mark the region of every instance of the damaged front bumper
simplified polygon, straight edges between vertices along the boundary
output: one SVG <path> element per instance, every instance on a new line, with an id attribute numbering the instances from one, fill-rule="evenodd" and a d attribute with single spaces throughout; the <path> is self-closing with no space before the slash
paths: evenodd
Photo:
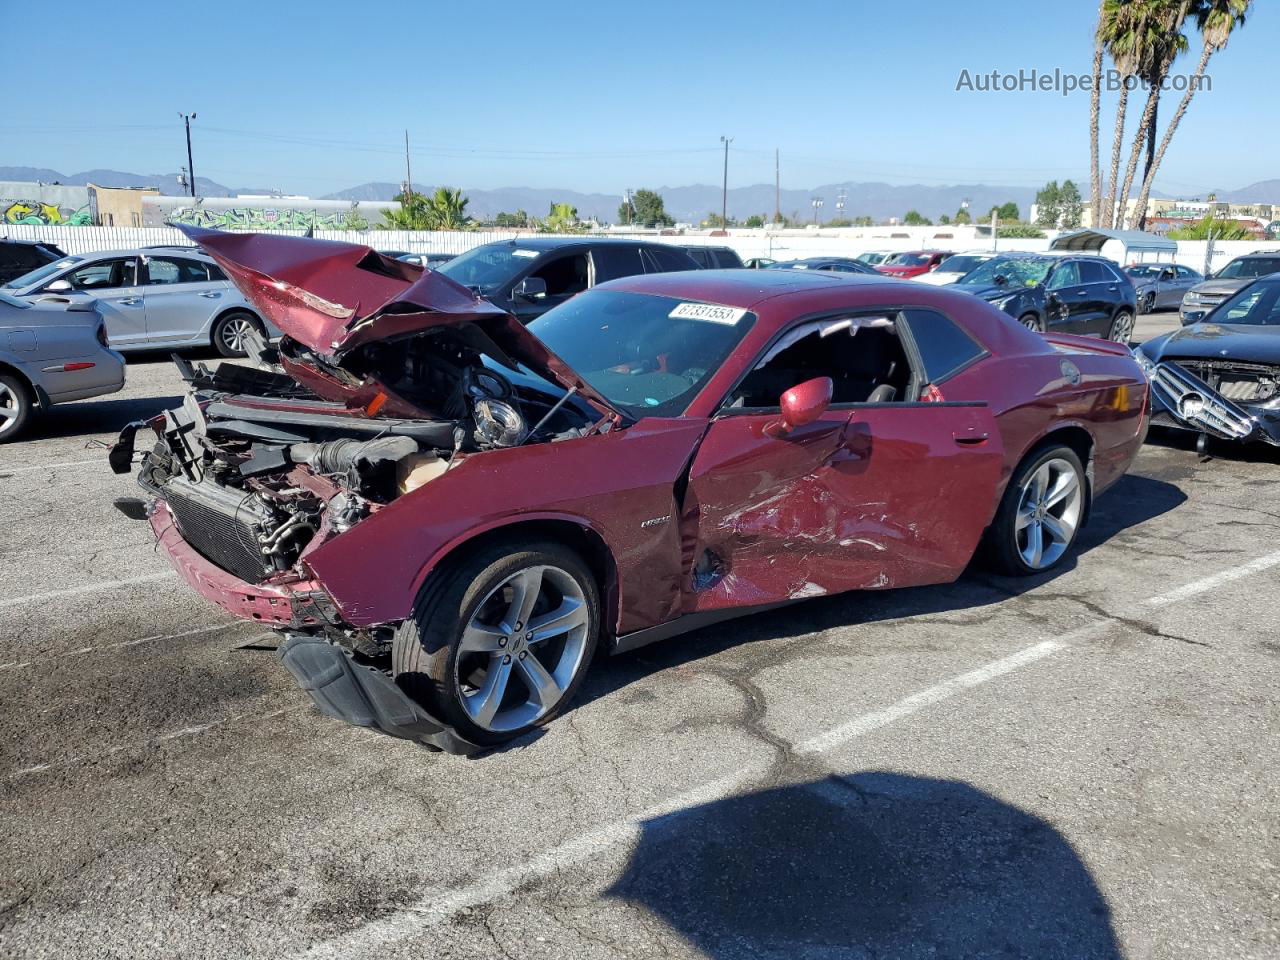
<path id="1" fill-rule="evenodd" d="M 1225 397 L 1199 377 L 1173 361 L 1154 362 L 1138 349 L 1133 352 L 1150 380 L 1153 425 L 1190 430 L 1222 439 L 1244 442 L 1260 441 L 1280 446 L 1280 410 L 1265 406 L 1240 405 Z"/>
<path id="2" fill-rule="evenodd" d="M 404 692 L 387 672 L 359 661 L 353 653 L 323 637 L 323 628 L 340 624 L 335 606 L 316 581 L 250 584 L 225 571 L 201 555 L 184 540 L 166 503 L 155 500 L 149 519 L 158 542 L 181 577 L 202 596 L 238 618 L 264 624 L 281 634 L 280 659 L 323 715 L 452 754 L 471 754 L 481 750 L 431 715 Z"/>

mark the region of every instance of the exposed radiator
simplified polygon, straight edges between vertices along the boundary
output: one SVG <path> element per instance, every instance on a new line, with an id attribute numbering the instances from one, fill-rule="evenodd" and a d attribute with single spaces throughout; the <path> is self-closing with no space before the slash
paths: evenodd
<path id="1" fill-rule="evenodd" d="M 261 582 L 272 570 L 265 560 L 258 544 L 259 530 L 255 529 L 266 518 L 256 497 L 218 486 L 210 481 L 194 483 L 182 478 L 173 478 L 163 485 L 162 493 L 184 539 L 192 548 L 221 568 L 250 583 Z"/>

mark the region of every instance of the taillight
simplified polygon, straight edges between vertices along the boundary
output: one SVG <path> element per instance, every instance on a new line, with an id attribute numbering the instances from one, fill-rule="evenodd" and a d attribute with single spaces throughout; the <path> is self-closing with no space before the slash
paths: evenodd
<path id="1" fill-rule="evenodd" d="M 109 343 L 104 323 L 100 323 L 97 328 L 96 333 L 96 337 L 101 346 L 105 347 L 109 347 Z"/>

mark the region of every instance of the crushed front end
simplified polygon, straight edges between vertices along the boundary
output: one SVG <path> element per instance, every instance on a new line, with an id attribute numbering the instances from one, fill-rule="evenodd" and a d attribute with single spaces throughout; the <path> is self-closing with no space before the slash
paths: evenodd
<path id="1" fill-rule="evenodd" d="M 1148 376 L 1151 385 L 1152 425 L 1188 430 L 1222 439 L 1244 442 L 1258 441 L 1280 446 L 1280 367 L 1221 358 L 1179 358 L 1156 362 L 1138 346 L 1133 354 Z"/>

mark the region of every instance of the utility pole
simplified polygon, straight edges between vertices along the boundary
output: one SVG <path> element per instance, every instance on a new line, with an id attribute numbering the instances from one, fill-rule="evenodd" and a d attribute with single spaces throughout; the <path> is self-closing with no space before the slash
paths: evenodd
<path id="1" fill-rule="evenodd" d="M 194 112 L 188 115 L 180 112 L 179 115 L 184 121 L 186 136 L 186 142 L 188 157 L 188 167 L 190 195 L 194 199 L 196 195 L 196 183 L 192 155 L 192 148 L 190 126 L 190 121 L 196 119 L 197 114 Z"/>
<path id="2" fill-rule="evenodd" d="M 998 216 L 998 211 L 993 207 L 991 218 L 992 248 L 993 253 L 997 251 Z"/>
<path id="3" fill-rule="evenodd" d="M 780 171 L 779 150 L 775 147 L 775 207 L 774 222 L 777 223 L 781 221 L 780 210 Z"/>
<path id="4" fill-rule="evenodd" d="M 815 213 L 815 226 L 820 226 L 820 210 L 824 202 L 824 198 L 815 196 L 811 200 L 811 205 L 813 206 Z"/>
<path id="5" fill-rule="evenodd" d="M 406 174 L 406 180 L 405 195 L 407 200 L 409 195 L 412 191 L 412 185 L 410 168 L 409 137 L 407 129 L 405 131 L 405 152 Z"/>
<path id="6" fill-rule="evenodd" d="M 733 138 L 728 138 L 722 135 L 720 139 L 724 146 L 724 170 L 722 186 L 722 221 L 721 228 L 727 230 L 728 225 L 727 218 L 727 178 L 728 156 L 729 145 Z"/>

